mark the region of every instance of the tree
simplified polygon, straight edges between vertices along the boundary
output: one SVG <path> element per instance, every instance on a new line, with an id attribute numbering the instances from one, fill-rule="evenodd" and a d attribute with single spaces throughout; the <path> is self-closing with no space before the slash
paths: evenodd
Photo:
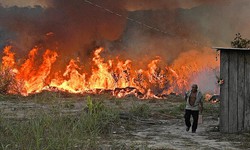
<path id="1" fill-rule="evenodd" d="M 231 43 L 231 46 L 234 48 L 250 48 L 250 40 L 246 39 L 243 39 L 240 33 L 237 33 L 235 38 L 234 39 Z"/>

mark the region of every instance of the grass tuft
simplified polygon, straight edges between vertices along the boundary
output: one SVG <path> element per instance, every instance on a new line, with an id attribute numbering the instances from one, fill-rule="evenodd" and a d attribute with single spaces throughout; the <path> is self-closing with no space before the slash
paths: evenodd
<path id="1" fill-rule="evenodd" d="M 39 112 L 34 118 L 23 120 L 11 119 L 3 118 L 1 114 L 0 118 L 0 143 L 1 149 L 97 149 L 99 145 L 99 138 L 104 135 L 106 136 L 110 135 L 115 127 L 119 125 L 119 116 L 117 111 L 112 109 L 105 106 L 100 102 L 93 102 L 90 97 L 88 106 L 90 111 L 86 112 L 83 108 L 79 114 L 80 115 L 63 115 L 60 108 L 56 108 L 50 112 Z"/>
<path id="2" fill-rule="evenodd" d="M 131 114 L 137 117 L 148 118 L 151 112 L 150 107 L 146 104 L 138 104 L 136 105 L 134 104 L 129 111 L 130 111 Z"/>

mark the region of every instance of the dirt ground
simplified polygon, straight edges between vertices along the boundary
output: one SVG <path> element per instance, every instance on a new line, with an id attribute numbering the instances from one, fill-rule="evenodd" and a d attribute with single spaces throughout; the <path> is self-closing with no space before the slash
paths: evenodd
<path id="1" fill-rule="evenodd" d="M 174 149 L 178 150 L 189 149 L 246 149 L 250 149 L 250 133 L 232 134 L 224 134 L 219 132 L 218 125 L 218 114 L 219 104 L 212 104 L 206 103 L 203 118 L 203 123 L 198 125 L 197 133 L 186 132 L 183 116 L 183 109 L 184 103 L 180 96 L 170 96 L 165 100 L 137 100 L 133 97 L 129 97 L 121 99 L 116 99 L 109 96 L 93 96 L 93 99 L 102 99 L 105 105 L 119 109 L 125 116 L 129 114 L 128 109 L 136 105 L 148 105 L 151 111 L 148 118 L 133 117 L 129 122 L 125 119 L 123 119 L 121 126 L 112 131 L 112 142 L 108 137 L 101 140 L 101 149 L 110 149 L 110 147 L 132 147 L 135 149 Z M 14 119 L 28 119 L 33 117 L 40 111 L 50 111 L 59 106 L 64 109 L 60 112 L 63 114 L 72 115 L 76 114 L 86 106 L 86 97 L 59 97 L 48 100 L 40 97 L 32 97 L 19 100 L 16 96 L 12 99 L 6 99 L 2 98 L 0 102 L 0 107 L 1 113 L 5 118 Z"/>

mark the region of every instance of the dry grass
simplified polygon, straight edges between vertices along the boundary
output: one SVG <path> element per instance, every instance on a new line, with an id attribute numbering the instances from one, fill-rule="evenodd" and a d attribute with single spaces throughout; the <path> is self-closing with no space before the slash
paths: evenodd
<path id="1" fill-rule="evenodd" d="M 33 118 L 27 119 L 13 119 L 5 118 L 1 112 L 0 121 L 0 143 L 1 149 L 97 149 L 99 145 L 98 143 L 98 139 L 103 136 L 109 136 L 114 128 L 119 125 L 119 116 L 118 112 L 112 109 L 106 107 L 100 103 L 96 103 L 89 99 L 89 102 L 93 104 L 91 109 L 88 104 L 89 111 L 87 112 L 83 109 L 76 115 L 63 115 L 61 112 L 61 108 L 57 107 L 53 107 L 55 108 L 49 112 L 43 111 L 39 111 Z"/>
<path id="2" fill-rule="evenodd" d="M 164 120 L 175 118 L 176 119 L 183 119 L 183 115 L 185 106 L 185 102 L 181 100 L 177 95 L 177 101 L 174 101 L 174 96 L 169 97 L 172 99 L 160 100 L 141 100 L 131 97 L 120 99 L 114 98 L 108 95 L 89 96 L 78 96 L 74 95 L 70 96 L 64 93 L 42 92 L 42 93 L 33 95 L 26 97 L 2 94 L 0 96 L 0 149 L 99 149 L 106 145 L 112 149 L 149 149 L 147 144 L 138 143 L 126 144 L 117 142 L 114 138 L 114 136 L 126 136 L 123 138 L 128 138 L 126 134 L 144 126 L 146 128 L 150 127 L 147 125 L 139 124 L 144 122 L 151 123 L 151 121 Z M 217 119 L 219 108 L 219 104 L 204 103 L 204 116 L 211 116 Z M 249 134 L 243 135 L 245 136 L 239 135 L 235 142 L 239 142 L 242 138 L 245 142 L 240 143 L 239 148 L 244 147 L 244 148 L 249 147 Z M 120 120 L 120 113 L 126 113 L 136 120 Z M 121 135 L 113 134 L 115 132 L 121 130 L 121 126 L 123 131 Z M 220 140 L 228 141 L 228 139 L 222 137 L 226 135 L 222 135 Z"/>

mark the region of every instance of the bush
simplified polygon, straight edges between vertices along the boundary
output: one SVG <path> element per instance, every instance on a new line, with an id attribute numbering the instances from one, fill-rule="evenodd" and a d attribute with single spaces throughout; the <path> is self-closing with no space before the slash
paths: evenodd
<path id="1" fill-rule="evenodd" d="M 0 92 L 1 94 L 5 94 L 9 91 L 10 87 L 10 86 L 14 84 L 15 80 L 14 76 L 11 70 L 9 69 L 5 69 L 1 67 L 0 72 Z"/>
<path id="2" fill-rule="evenodd" d="M 231 41 L 231 46 L 234 48 L 250 48 L 250 40 L 247 39 L 243 39 L 240 33 L 236 34 L 236 36 L 232 42 Z"/>

